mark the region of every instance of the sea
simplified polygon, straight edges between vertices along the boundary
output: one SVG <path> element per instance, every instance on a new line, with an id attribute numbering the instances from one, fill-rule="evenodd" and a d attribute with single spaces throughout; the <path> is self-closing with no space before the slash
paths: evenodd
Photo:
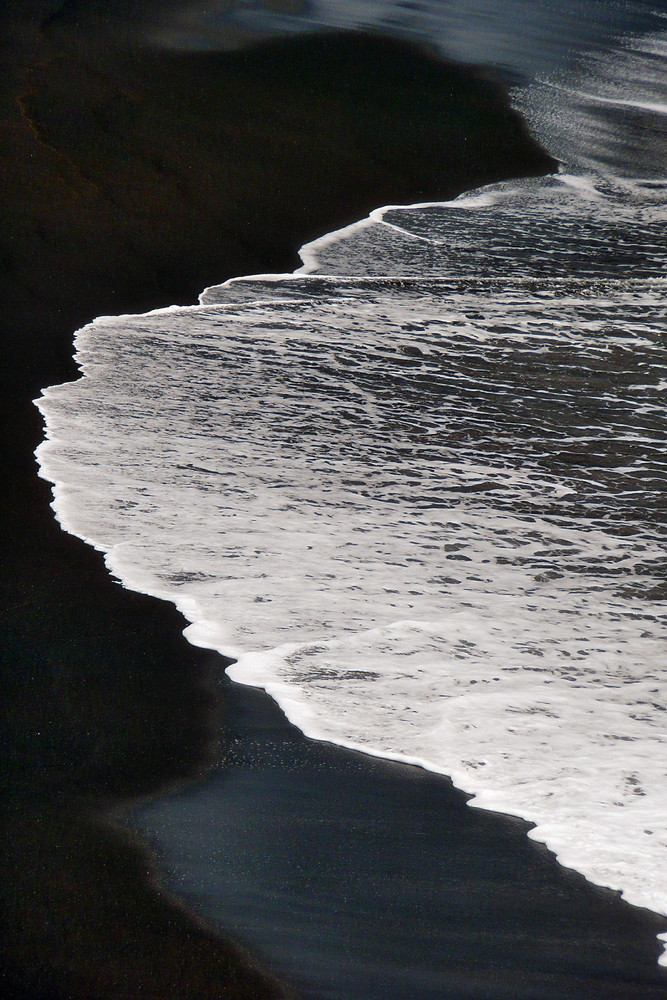
<path id="1" fill-rule="evenodd" d="M 630 903 L 667 916 L 667 671 L 665 554 L 667 353 L 667 11 L 658 3 L 480 1 L 476 3 L 316 3 L 308 5 L 224 5 L 218 19 L 234 17 L 257 35 L 342 25 L 429 39 L 445 56 L 495 66 L 512 80 L 511 99 L 540 143 L 562 164 L 555 175 L 494 184 L 443 203 L 377 207 L 368 218 L 303 247 L 298 271 L 237 278 L 204 290 L 198 305 L 166 308 L 138 316 L 101 317 L 75 335 L 81 380 L 45 389 L 38 402 L 47 435 L 37 452 L 41 475 L 54 484 L 54 513 L 64 528 L 103 552 L 111 574 L 125 586 L 173 602 L 188 619 L 187 639 L 237 660 L 227 671 L 234 681 L 264 689 L 307 736 L 448 775 L 476 807 L 517 816 L 535 825 L 528 834 L 594 884 L 617 890 Z M 209 25 L 202 22 L 194 47 L 203 46 Z"/>

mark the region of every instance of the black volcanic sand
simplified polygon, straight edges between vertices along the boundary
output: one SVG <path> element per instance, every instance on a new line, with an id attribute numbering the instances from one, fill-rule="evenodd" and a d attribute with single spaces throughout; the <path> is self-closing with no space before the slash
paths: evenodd
<path id="1" fill-rule="evenodd" d="M 161 887 L 146 848 L 106 819 L 115 809 L 213 769 L 218 782 L 237 773 L 228 763 L 244 709 L 219 682 L 221 659 L 189 647 L 180 634 L 184 622 L 172 607 L 123 590 L 110 580 L 99 554 L 59 530 L 49 508 L 50 488 L 37 477 L 33 451 L 43 432 L 31 401 L 43 386 L 73 377 L 72 332 L 97 314 L 138 311 L 175 302 L 192 302 L 203 286 L 236 274 L 292 268 L 297 246 L 384 203 L 446 197 L 489 179 L 549 171 L 554 163 L 528 139 L 497 87 L 472 74 L 437 62 L 414 49 L 370 38 L 331 36 L 269 45 L 251 52 L 221 55 L 171 53 L 144 46 L 135 16 L 153 13 L 156 4 L 124 1 L 113 8 L 127 20 L 106 21 L 107 3 L 6 1 L 0 9 L 0 185 L 2 522 L 3 850 L 0 863 L 2 996 L 57 998 L 274 998 L 287 994 L 252 958 L 182 908 Z M 469 883 L 479 917 L 470 932 L 498 958 L 497 973 L 527 977 L 527 954 L 542 925 L 524 917 L 526 879 L 513 894 L 510 860 L 524 836 L 508 835 L 517 827 L 467 813 L 456 795 L 451 838 L 476 836 L 480 854 L 486 851 L 483 830 L 501 830 L 492 853 L 494 876 L 512 898 L 521 951 L 500 955 L 490 940 L 483 883 Z M 604 947 L 614 952 L 630 936 L 636 949 L 623 965 L 625 978 L 664 984 L 651 970 L 658 921 L 587 889 L 591 907 L 605 914 Z M 318 747 L 311 806 L 302 814 L 328 837 L 322 854 L 340 849 L 330 812 L 353 756 Z M 359 856 L 360 870 L 391 864 L 395 820 L 385 813 L 387 856 Z M 409 773 L 403 784 L 433 789 L 432 804 L 447 792 L 446 782 Z M 369 890 L 359 913 L 372 925 L 384 903 Z M 274 796 L 275 769 L 253 764 L 249 772 Z M 289 818 L 276 811 L 271 838 L 285 838 Z M 363 762 L 380 796 L 384 765 Z M 462 980 L 478 966 L 462 941 Z M 351 788 L 340 802 L 341 823 L 356 797 Z M 288 728 L 285 751 L 307 744 Z M 313 921 L 328 939 L 332 931 L 313 910 Z M 230 824 L 243 805 L 235 801 L 224 818 Z M 563 877 L 553 870 L 552 891 L 558 897 Z M 370 790 L 360 795 L 375 816 Z M 570 940 L 584 942 L 578 922 Z M 378 825 L 374 853 L 384 840 Z M 326 787 L 330 811 L 321 811 Z"/>
<path id="2" fill-rule="evenodd" d="M 139 808 L 134 823 L 158 844 L 178 889 L 192 904 L 239 934 L 310 997 L 337 1000 L 661 1000 L 667 996 L 667 971 L 656 964 L 660 946 L 652 936 L 665 928 L 665 920 L 624 904 L 614 893 L 591 886 L 580 874 L 562 868 L 546 848 L 527 839 L 528 823 L 468 807 L 467 798 L 446 779 L 419 768 L 370 757 L 306 739 L 263 693 L 224 681 L 223 690 L 230 716 L 224 767 L 201 782 Z"/>

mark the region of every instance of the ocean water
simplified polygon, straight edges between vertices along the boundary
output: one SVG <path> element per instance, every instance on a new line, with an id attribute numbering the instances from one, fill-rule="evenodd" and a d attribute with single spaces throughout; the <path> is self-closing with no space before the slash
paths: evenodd
<path id="1" fill-rule="evenodd" d="M 302 249 L 303 267 L 293 275 L 253 275 L 205 290 L 198 306 L 99 319 L 76 335 L 80 381 L 46 389 L 38 403 L 48 431 L 37 453 L 42 475 L 54 483 L 54 508 L 61 525 L 104 552 L 110 570 L 125 586 L 173 601 L 187 617 L 189 641 L 235 657 L 231 678 L 266 689 L 306 735 L 446 773 L 482 807 L 520 816 L 536 824 L 530 835 L 591 881 L 620 891 L 629 902 L 667 915 L 667 677 L 665 546 L 667 327 L 667 22 L 659 11 L 648 26 L 642 28 L 549 60 L 511 95 L 538 138 L 564 165 L 554 177 L 504 182 L 438 205 L 389 206 Z"/>

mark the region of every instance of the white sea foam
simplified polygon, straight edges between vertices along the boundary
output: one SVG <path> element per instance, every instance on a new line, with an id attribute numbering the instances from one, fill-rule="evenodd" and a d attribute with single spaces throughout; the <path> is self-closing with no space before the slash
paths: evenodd
<path id="1" fill-rule="evenodd" d="M 192 622 L 189 640 L 239 658 L 232 677 L 267 689 L 307 734 L 367 751 L 417 762 L 450 775 L 483 806 L 525 816 L 559 857 L 599 883 L 622 890 L 628 900 L 665 912 L 667 891 L 660 878 L 666 850 L 664 649 L 658 616 L 667 604 L 657 589 L 662 547 L 655 524 L 639 510 L 634 494 L 640 489 L 644 508 L 658 502 L 650 484 L 665 471 L 649 374 L 665 361 L 658 340 L 664 282 L 530 282 L 337 279 L 252 281 L 249 301 L 207 306 L 97 323 L 78 334 L 78 358 L 87 378 L 48 390 L 40 405 L 48 420 L 49 441 L 38 450 L 43 473 L 56 482 L 55 506 L 61 523 L 106 552 L 109 567 L 126 585 L 173 601 Z M 621 307 L 618 336 L 606 329 Z"/>
<path id="2" fill-rule="evenodd" d="M 200 306 L 97 321 L 76 336 L 81 381 L 48 389 L 38 403 L 47 421 L 47 439 L 37 452 L 42 474 L 55 483 L 54 506 L 62 525 L 105 552 L 109 568 L 125 585 L 173 601 L 190 621 L 189 641 L 236 656 L 232 677 L 269 690 L 294 722 L 311 736 L 448 773 L 478 806 L 523 816 L 563 862 L 634 903 L 667 915 L 667 733 L 664 554 L 665 210 L 665 184 L 606 172 L 586 171 L 567 166 L 557 177 L 494 186 L 445 204 L 378 208 L 368 219 L 308 245 L 300 272 L 238 279 L 205 290 Z"/>
<path id="3" fill-rule="evenodd" d="M 575 95 L 598 103 L 609 104 L 619 107 L 627 107 L 639 110 L 653 112 L 657 114 L 667 114 L 667 103 L 653 103 L 649 101 L 632 100 L 617 98 L 604 97 L 580 91 L 574 91 Z"/>

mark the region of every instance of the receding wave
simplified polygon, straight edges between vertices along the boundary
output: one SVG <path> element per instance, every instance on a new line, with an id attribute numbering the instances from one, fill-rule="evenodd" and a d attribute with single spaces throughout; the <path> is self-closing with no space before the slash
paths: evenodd
<path id="1" fill-rule="evenodd" d="M 413 761 L 450 775 L 482 805 L 534 821 L 534 836 L 595 882 L 620 890 L 630 902 L 667 914 L 666 684 L 664 543 L 666 470 L 664 421 L 667 375 L 664 224 L 667 189 L 656 173 L 605 172 L 606 152 L 593 171 L 567 165 L 558 177 L 498 185 L 442 205 L 383 208 L 362 222 L 305 247 L 300 273 L 240 279 L 206 290 L 199 306 L 97 320 L 76 336 L 81 381 L 47 389 L 39 402 L 49 434 L 37 453 L 43 475 L 55 483 L 55 510 L 62 525 L 105 552 L 109 568 L 125 585 L 172 600 L 190 620 L 189 640 L 237 657 L 231 676 L 269 691 L 305 733 L 373 753 Z"/>

